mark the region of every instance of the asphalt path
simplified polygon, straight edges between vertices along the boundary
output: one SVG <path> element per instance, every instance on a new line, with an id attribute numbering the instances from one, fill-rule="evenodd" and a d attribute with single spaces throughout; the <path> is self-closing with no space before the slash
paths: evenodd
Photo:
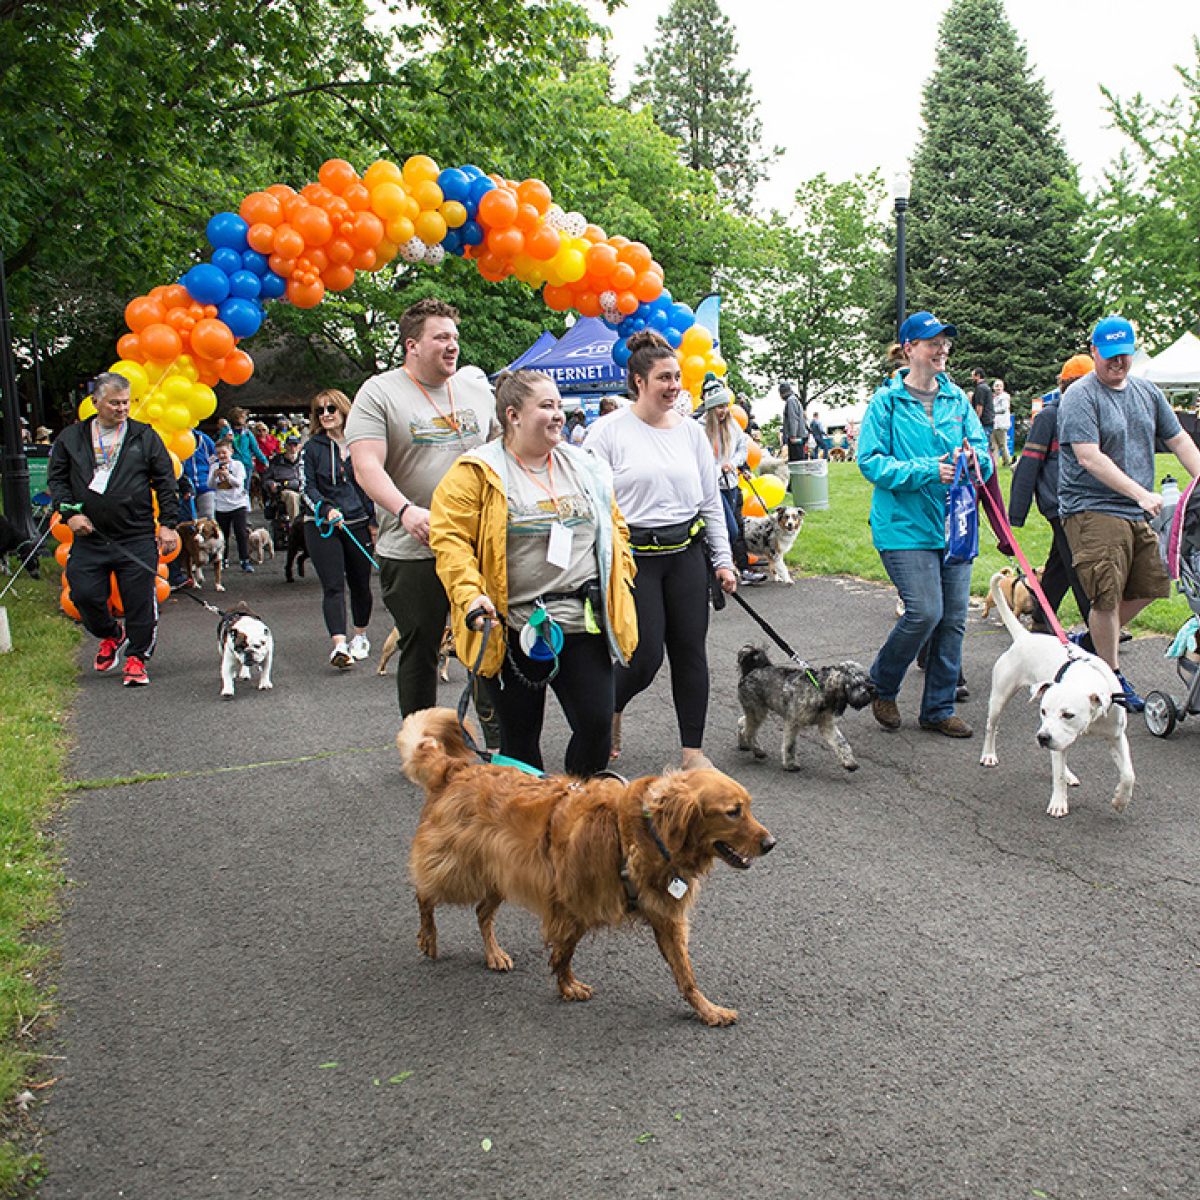
<path id="1" fill-rule="evenodd" d="M 134 691 L 82 664 L 72 774 L 105 785 L 74 794 L 64 824 L 70 888 L 62 940 L 60 1077 L 47 1104 L 45 1200 L 241 1198 L 614 1197 L 1018 1198 L 1182 1197 L 1200 1195 L 1200 844 L 1196 814 L 1200 719 L 1161 741 L 1131 721 L 1137 790 L 1124 816 L 1110 809 L 1115 773 L 1102 744 L 1080 744 L 1069 758 L 1081 780 L 1066 820 L 1047 817 L 1051 763 L 1033 741 L 1034 710 L 1016 700 L 1002 725 L 999 770 L 978 767 L 990 665 L 1008 643 L 1003 629 L 972 614 L 964 655 L 976 738 L 960 742 L 916 729 L 917 673 L 901 692 L 902 731 L 886 733 L 863 711 L 842 722 L 862 769 L 848 775 L 814 734 L 805 736 L 805 769 L 784 774 L 776 758 L 780 725 L 766 726 L 772 755 L 761 763 L 736 750 L 735 652 L 764 635 L 734 603 L 712 618 L 708 754 L 746 785 L 779 847 L 746 873 L 716 865 L 696 910 L 690 947 L 700 985 L 712 1001 L 741 1010 L 737 1026 L 709 1030 L 680 998 L 646 928 L 599 936 L 582 944 L 574 965 L 596 994 L 586 1005 L 558 1000 L 533 916 L 505 907 L 497 929 L 517 968 L 504 976 L 486 970 L 472 911 L 440 910 L 440 961 L 422 958 L 406 858 L 421 799 L 398 769 L 395 679 L 374 674 L 389 619 L 377 604 L 370 664 L 332 671 L 315 576 L 287 586 L 279 558 L 250 577 L 233 572 L 222 606 L 243 598 L 274 627 L 276 689 L 220 700 L 214 616 L 181 595 L 165 604 L 151 687 Z M 870 660 L 895 616 L 891 589 L 839 577 L 749 588 L 748 599 L 809 661 Z M 678 756 L 666 671 L 626 714 L 623 772 L 655 773 Z M 1126 647 L 1126 673 L 1141 686 L 1181 691 L 1157 637 Z M 543 748 L 560 763 L 566 730 L 552 702 Z M 441 699 L 456 702 L 465 674 L 456 663 Z"/>

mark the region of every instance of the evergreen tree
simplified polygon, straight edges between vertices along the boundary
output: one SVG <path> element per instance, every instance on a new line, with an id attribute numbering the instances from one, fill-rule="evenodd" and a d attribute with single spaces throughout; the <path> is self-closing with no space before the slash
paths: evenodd
<path id="1" fill-rule="evenodd" d="M 732 23 L 722 12 L 716 0 L 673 0 L 669 11 L 657 21 L 655 40 L 644 62 L 637 67 L 637 81 L 630 98 L 650 103 L 657 125 L 678 141 L 681 160 L 694 171 L 712 171 L 725 189 L 742 201 L 748 200 L 778 150 L 765 154 L 761 148 L 761 126 L 747 71 L 734 67 L 738 48 Z"/>
<path id="2" fill-rule="evenodd" d="M 925 129 L 912 166 L 913 189 L 908 221 L 908 311 L 928 309 L 961 329 L 951 368 L 962 380 L 973 366 L 1005 380 L 1011 393 L 1028 395 L 1050 386 L 1060 364 L 1083 345 L 1090 317 L 1081 224 L 1084 207 L 1074 168 L 1061 142 L 1047 90 L 1029 69 L 1025 48 L 1007 19 L 1001 0 L 955 0 L 943 18 L 935 70 L 925 87 L 922 113 Z"/>

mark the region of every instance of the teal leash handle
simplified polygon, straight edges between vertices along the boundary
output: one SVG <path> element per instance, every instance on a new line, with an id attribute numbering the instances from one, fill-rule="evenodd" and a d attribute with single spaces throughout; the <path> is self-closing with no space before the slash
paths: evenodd
<path id="1" fill-rule="evenodd" d="M 320 507 L 328 502 L 322 499 L 316 502 L 314 509 L 314 522 L 321 538 L 329 538 L 339 525 L 347 536 L 368 560 L 376 570 L 381 570 L 378 562 L 350 530 L 345 520 L 335 521 L 329 518 L 324 519 L 325 528 L 322 528 L 323 520 L 320 514 Z"/>

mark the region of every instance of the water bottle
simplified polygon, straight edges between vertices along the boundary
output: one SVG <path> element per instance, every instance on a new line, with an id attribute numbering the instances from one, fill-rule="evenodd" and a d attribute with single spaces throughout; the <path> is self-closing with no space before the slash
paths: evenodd
<path id="1" fill-rule="evenodd" d="M 1180 498 L 1180 490 L 1177 482 L 1173 476 L 1167 475 L 1162 478 L 1161 487 L 1164 509 L 1175 506 Z"/>

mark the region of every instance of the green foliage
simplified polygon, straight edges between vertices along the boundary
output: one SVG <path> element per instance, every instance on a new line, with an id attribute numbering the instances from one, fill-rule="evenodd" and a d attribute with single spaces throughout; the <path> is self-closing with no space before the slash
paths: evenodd
<path id="1" fill-rule="evenodd" d="M 882 181 L 876 175 L 833 184 L 822 174 L 798 187 L 794 212 L 785 218 L 778 214 L 758 235 L 758 252 L 748 274 L 746 330 L 765 346 L 750 356 L 755 369 L 777 379 L 789 379 L 805 403 L 820 398 L 828 404 L 852 403 L 865 380 L 874 374 L 871 358 L 874 332 L 870 311 L 883 243 L 883 227 L 873 214 L 879 211 L 883 195 Z"/>
<path id="2" fill-rule="evenodd" d="M 1045 390 L 1062 361 L 1081 346 L 1094 311 L 1087 299 L 1082 220 L 1084 208 L 1074 169 L 1063 148 L 1046 88 L 1028 67 L 1025 49 L 1007 20 L 1001 0 L 954 0 L 942 23 L 935 70 L 926 85 L 923 104 L 925 131 L 913 161 L 913 188 L 908 220 L 908 311 L 930 309 L 962 331 L 955 359 L 963 369 L 979 365 L 986 375 L 1004 377 L 1012 394 Z"/>
<path id="3" fill-rule="evenodd" d="M 632 101 L 649 103 L 659 126 L 677 141 L 680 158 L 691 170 L 714 172 L 723 187 L 741 201 L 748 200 L 778 150 L 767 156 L 761 149 L 761 126 L 747 71 L 734 67 L 737 47 L 733 24 L 714 0 L 673 0 L 668 12 L 657 21 L 655 43 L 637 69 L 637 83 L 631 94 Z"/>
<path id="4" fill-rule="evenodd" d="M 1191 69 L 1176 67 L 1183 92 L 1156 109 L 1139 94 L 1125 102 L 1103 88 L 1114 124 L 1133 144 L 1107 172 L 1091 213 L 1095 242 L 1092 259 L 1105 311 L 1119 312 L 1135 322 L 1140 337 L 1150 348 L 1161 350 L 1200 321 L 1200 254 L 1196 253 L 1200 232 L 1200 38 L 1192 39 L 1196 62 Z"/>

